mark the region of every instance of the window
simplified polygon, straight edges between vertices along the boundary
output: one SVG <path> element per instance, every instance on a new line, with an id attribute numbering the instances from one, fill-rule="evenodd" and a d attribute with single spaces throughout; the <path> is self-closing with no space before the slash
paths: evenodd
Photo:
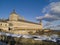
<path id="1" fill-rule="evenodd" d="M 9 23 L 9 26 L 13 26 L 13 24 L 11 23 Z"/>
<path id="2" fill-rule="evenodd" d="M 1 29 L 0 29 L 1 32 L 3 30 Z"/>
<path id="3" fill-rule="evenodd" d="M 2 26 L 2 23 L 0 23 L 0 26 Z"/>
<path id="4" fill-rule="evenodd" d="M 7 26 L 7 24 L 4 25 Z"/>
<path id="5" fill-rule="evenodd" d="M 9 30 L 11 30 L 13 29 L 9 27 Z"/>

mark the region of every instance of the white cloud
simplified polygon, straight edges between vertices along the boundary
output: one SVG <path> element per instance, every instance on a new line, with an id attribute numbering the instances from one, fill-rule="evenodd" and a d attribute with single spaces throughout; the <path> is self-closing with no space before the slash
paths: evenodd
<path id="1" fill-rule="evenodd" d="M 53 15 L 52 16 L 49 14 L 45 14 L 45 16 L 40 16 L 35 19 L 40 19 L 48 21 L 52 21 L 59 20 L 60 18 L 57 17 Z"/>
<path id="2" fill-rule="evenodd" d="M 45 16 L 40 16 L 37 18 L 42 19 L 47 21 L 51 21 L 60 20 L 60 2 L 53 2 L 51 3 L 47 6 L 44 8 L 43 7 L 43 11 L 41 12 L 43 12 Z"/>

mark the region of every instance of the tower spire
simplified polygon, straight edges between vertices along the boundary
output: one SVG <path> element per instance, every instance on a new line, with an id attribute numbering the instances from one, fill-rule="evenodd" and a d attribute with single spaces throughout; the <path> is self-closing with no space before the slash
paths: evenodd
<path id="1" fill-rule="evenodd" d="M 16 12 L 14 8 L 11 14 L 16 14 Z"/>
<path id="2" fill-rule="evenodd" d="M 41 18 L 39 23 L 41 24 L 39 25 L 42 25 L 42 21 Z"/>

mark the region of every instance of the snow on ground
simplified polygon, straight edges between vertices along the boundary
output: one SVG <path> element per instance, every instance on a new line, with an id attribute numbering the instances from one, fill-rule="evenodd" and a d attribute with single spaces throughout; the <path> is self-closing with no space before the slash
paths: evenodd
<path id="1" fill-rule="evenodd" d="M 22 35 L 23 38 L 32 38 L 32 35 Z"/>
<path id="2" fill-rule="evenodd" d="M 58 37 L 58 35 L 54 34 L 50 36 L 47 36 L 47 35 L 41 35 L 41 36 L 40 35 L 21 35 L 21 34 L 11 34 L 11 33 L 4 33 L 4 32 L 0 32 L 0 35 L 6 35 L 6 36 L 17 37 L 17 38 L 23 37 L 23 38 L 31 38 L 35 40 L 48 40 L 49 41 L 57 42 L 57 40 L 60 40 L 60 37 Z M 58 39 L 59 38 L 59 39 Z"/>

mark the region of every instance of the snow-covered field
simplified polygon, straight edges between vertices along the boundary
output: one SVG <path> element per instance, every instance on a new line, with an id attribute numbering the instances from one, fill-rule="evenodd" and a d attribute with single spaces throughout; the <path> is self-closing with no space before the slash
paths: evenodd
<path id="1" fill-rule="evenodd" d="M 0 35 L 4 35 L 14 37 L 21 38 L 19 37 L 26 38 L 31 38 L 35 40 L 38 40 L 49 41 L 55 42 L 60 41 L 60 37 L 58 35 L 54 34 L 50 36 L 44 35 L 39 36 L 41 35 L 27 35 L 15 34 L 8 33 L 0 32 Z"/>

